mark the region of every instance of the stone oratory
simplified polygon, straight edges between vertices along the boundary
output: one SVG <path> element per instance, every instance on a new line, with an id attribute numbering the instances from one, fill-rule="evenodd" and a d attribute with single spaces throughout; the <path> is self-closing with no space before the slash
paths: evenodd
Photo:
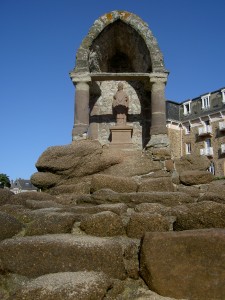
<path id="1" fill-rule="evenodd" d="M 214 180 L 214 175 L 207 170 L 212 162 L 204 155 L 188 155 L 178 159 L 172 159 L 167 141 L 164 92 L 168 72 L 164 69 L 162 56 L 154 39 L 146 24 L 133 14 L 116 11 L 105 15 L 96 21 L 77 52 L 77 64 L 70 76 L 76 86 L 75 113 L 75 122 L 73 130 L 73 142 L 68 145 L 48 147 L 39 158 L 36 164 L 38 172 L 32 175 L 31 182 L 42 192 L 30 192 L 14 194 L 6 189 L 0 189 L 0 300 L 93 299 L 133 299 L 173 299 L 224 300 L 225 290 L 225 228 L 225 180 Z"/>
<path id="2" fill-rule="evenodd" d="M 162 54 L 156 40 L 147 24 L 136 15 L 125 11 L 112 11 L 97 19 L 82 42 L 76 54 L 76 65 L 70 76 L 76 88 L 75 101 L 74 124 L 72 134 L 72 141 L 88 138 L 100 141 L 102 145 L 125 147 L 130 146 L 135 149 L 143 149 L 147 147 L 154 147 L 159 148 L 168 146 L 168 140 L 166 124 L 165 101 L 165 87 L 167 80 L 168 72 L 165 68 Z M 121 87 L 128 100 L 125 115 L 126 121 L 121 123 L 114 110 L 113 103 L 116 94 Z"/>

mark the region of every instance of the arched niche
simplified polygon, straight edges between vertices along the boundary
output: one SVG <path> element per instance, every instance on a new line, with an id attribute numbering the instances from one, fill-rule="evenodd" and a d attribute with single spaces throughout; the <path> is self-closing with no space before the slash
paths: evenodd
<path id="1" fill-rule="evenodd" d="M 89 71 L 92 72 L 123 73 L 148 73 L 152 72 L 152 68 L 150 54 L 145 42 L 141 35 L 132 27 L 120 20 L 116 20 L 115 22 L 108 25 L 97 37 L 93 42 L 90 48 L 91 53 L 95 53 L 96 55 L 95 61 L 93 63 L 89 58 Z"/>

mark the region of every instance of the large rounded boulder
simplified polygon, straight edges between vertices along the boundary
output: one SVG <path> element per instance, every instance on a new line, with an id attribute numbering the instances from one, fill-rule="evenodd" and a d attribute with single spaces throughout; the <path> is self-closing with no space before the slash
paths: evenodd
<path id="1" fill-rule="evenodd" d="M 69 145 L 49 147 L 40 157 L 37 162 L 36 165 L 38 172 L 32 175 L 31 182 L 37 187 L 45 190 L 57 186 L 67 183 L 68 184 L 76 183 L 82 178 L 102 171 L 112 166 L 121 162 L 121 158 L 115 155 L 108 155 L 104 153 L 101 145 L 98 141 L 82 140 Z"/>
<path id="2" fill-rule="evenodd" d="M 185 155 L 178 159 L 175 159 L 175 169 L 176 169 L 178 173 L 180 173 L 184 171 L 198 170 L 205 171 L 209 168 L 210 164 L 210 160 L 205 156 L 201 155 L 196 155 L 188 154 L 190 155 Z"/>

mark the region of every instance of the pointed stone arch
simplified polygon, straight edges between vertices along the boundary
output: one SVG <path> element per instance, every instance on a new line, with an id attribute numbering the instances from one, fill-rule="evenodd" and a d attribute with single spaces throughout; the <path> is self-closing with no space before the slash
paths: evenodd
<path id="1" fill-rule="evenodd" d="M 114 11 L 105 14 L 95 21 L 93 25 L 89 31 L 87 35 L 83 40 L 76 54 L 76 66 L 74 70 L 76 73 L 85 72 L 89 72 L 89 58 L 90 50 L 94 42 L 105 29 L 114 23 L 116 23 L 119 21 L 127 25 L 131 28 L 141 37 L 145 44 L 148 50 L 151 61 L 152 72 L 167 72 L 164 66 L 163 56 L 160 50 L 156 39 L 153 35 L 147 24 L 140 18 L 136 15 L 132 13 L 124 11 Z"/>

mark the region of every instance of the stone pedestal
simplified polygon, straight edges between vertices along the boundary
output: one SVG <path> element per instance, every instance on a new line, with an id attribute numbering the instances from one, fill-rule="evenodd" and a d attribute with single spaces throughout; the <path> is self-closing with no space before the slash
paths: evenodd
<path id="1" fill-rule="evenodd" d="M 160 134 L 156 135 L 152 135 L 149 142 L 148 143 L 146 147 L 147 148 L 164 148 L 169 146 L 169 139 L 167 134 Z"/>
<path id="2" fill-rule="evenodd" d="M 116 148 L 123 149 L 132 148 L 133 144 L 131 139 L 132 135 L 133 127 L 128 125 L 116 125 L 110 127 L 111 139 L 110 148 Z"/>

